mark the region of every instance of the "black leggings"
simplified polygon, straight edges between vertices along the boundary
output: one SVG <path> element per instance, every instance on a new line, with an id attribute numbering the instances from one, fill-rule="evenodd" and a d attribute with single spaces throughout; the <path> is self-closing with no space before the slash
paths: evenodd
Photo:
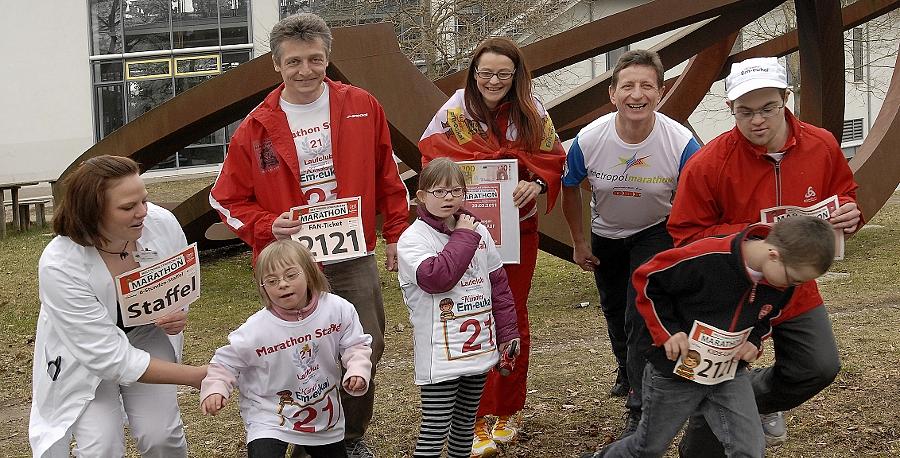
<path id="1" fill-rule="evenodd" d="M 247 450 L 249 458 L 284 458 L 289 444 L 283 441 L 271 438 L 259 438 L 248 443 Z M 316 446 L 308 445 L 303 446 L 307 454 L 314 458 L 347 458 L 345 445 L 343 440 L 330 444 Z"/>

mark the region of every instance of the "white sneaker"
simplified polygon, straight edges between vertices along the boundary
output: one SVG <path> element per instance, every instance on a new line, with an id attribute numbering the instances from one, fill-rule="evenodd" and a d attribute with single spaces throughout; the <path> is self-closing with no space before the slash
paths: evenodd
<path id="1" fill-rule="evenodd" d="M 475 434 L 473 440 L 471 455 L 471 458 L 478 458 L 494 456 L 498 454 L 498 449 L 497 445 L 493 440 L 483 417 L 477 419 L 475 426 Z"/>
<path id="2" fill-rule="evenodd" d="M 774 446 L 782 444 L 787 441 L 787 434 L 783 414 L 781 411 L 768 414 L 761 414 L 760 417 L 767 447 L 768 446 Z"/>

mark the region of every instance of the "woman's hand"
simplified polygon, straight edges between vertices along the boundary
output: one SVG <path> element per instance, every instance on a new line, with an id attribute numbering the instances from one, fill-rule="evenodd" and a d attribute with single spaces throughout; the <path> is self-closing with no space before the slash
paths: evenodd
<path id="1" fill-rule="evenodd" d="M 183 310 L 179 310 L 168 314 L 160 318 L 155 322 L 156 326 L 160 328 L 169 335 L 176 335 L 184 330 L 187 320 L 187 312 Z"/>
<path id="2" fill-rule="evenodd" d="M 201 403 L 201 410 L 203 414 L 213 416 L 217 415 L 220 410 L 227 404 L 228 399 L 218 393 L 214 393 L 206 397 Z"/>
<path id="3" fill-rule="evenodd" d="M 540 185 L 535 182 L 530 181 L 520 180 L 513 192 L 514 205 L 518 208 L 520 208 L 533 200 L 539 195 L 542 188 Z"/>

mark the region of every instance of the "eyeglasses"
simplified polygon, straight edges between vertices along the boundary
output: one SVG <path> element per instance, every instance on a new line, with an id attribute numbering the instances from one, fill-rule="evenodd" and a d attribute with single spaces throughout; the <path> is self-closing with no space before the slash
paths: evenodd
<path id="1" fill-rule="evenodd" d="M 274 288 L 278 286 L 283 279 L 286 283 L 290 283 L 298 279 L 303 273 L 302 269 L 296 267 L 285 271 L 282 276 L 278 276 L 272 275 L 264 277 L 260 285 L 265 287 Z"/>
<path id="2" fill-rule="evenodd" d="M 749 120 L 754 118 L 758 113 L 762 118 L 767 119 L 773 117 L 785 106 L 781 105 L 779 106 L 768 106 L 758 110 L 742 110 L 732 111 L 733 116 L 737 119 L 742 120 Z"/>
<path id="3" fill-rule="evenodd" d="M 782 261 L 782 265 L 784 270 L 785 281 L 787 286 L 796 286 L 802 284 L 803 282 L 795 280 L 789 274 L 786 266 Z"/>
<path id="4" fill-rule="evenodd" d="M 502 70 L 498 72 L 493 72 L 485 70 L 476 70 L 475 73 L 478 78 L 485 80 L 489 80 L 496 76 L 500 80 L 508 80 L 514 76 L 514 71 Z"/>
<path id="5" fill-rule="evenodd" d="M 449 194 L 454 197 L 462 197 L 465 191 L 463 187 L 454 187 L 456 188 L 449 189 L 437 188 L 426 192 L 431 194 L 435 197 L 439 199 L 443 199 Z"/>

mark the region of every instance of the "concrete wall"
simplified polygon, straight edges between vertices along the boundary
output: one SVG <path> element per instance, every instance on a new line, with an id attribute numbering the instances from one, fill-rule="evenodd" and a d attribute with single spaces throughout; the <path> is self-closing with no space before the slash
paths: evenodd
<path id="1" fill-rule="evenodd" d="M 0 183 L 23 181 L 55 179 L 76 157 L 93 144 L 93 117 L 89 60 L 88 9 L 85 1 L 41 2 L 26 2 L 14 8 L 10 8 L 0 21 L 0 42 L 4 43 L 5 61 L 0 70 L 0 98 L 4 107 L 0 112 Z"/>

